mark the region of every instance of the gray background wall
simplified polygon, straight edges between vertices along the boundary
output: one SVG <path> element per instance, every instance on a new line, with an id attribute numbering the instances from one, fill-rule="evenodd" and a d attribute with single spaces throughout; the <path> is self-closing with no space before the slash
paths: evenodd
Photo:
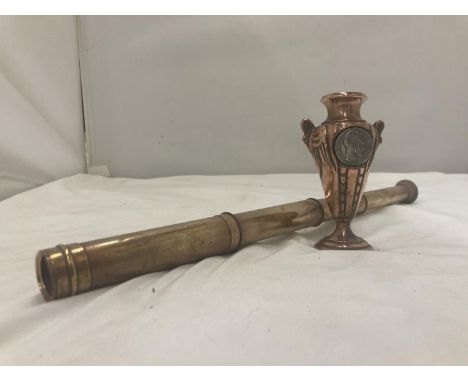
<path id="1" fill-rule="evenodd" d="M 373 166 L 374 171 L 423 171 L 468 172 L 468 17 L 127 17 L 80 17 L 81 61 L 85 93 L 85 116 L 88 133 L 90 165 L 107 165 L 113 176 L 153 177 L 183 174 L 222 174 L 296 172 L 308 172 L 315 169 L 310 155 L 301 141 L 300 118 L 307 116 L 319 124 L 325 117 L 325 108 L 319 101 L 321 96 L 333 91 L 352 90 L 365 92 L 370 99 L 363 105 L 362 114 L 370 122 L 380 119 L 385 120 L 384 144 L 380 147 Z"/>

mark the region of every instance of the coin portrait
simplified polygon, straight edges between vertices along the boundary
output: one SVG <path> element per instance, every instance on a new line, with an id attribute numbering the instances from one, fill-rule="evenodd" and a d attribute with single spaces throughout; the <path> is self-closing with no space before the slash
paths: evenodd
<path id="1" fill-rule="evenodd" d="M 364 165 L 369 160 L 372 149 L 372 136 L 368 131 L 360 127 L 350 127 L 339 133 L 335 140 L 334 149 L 335 154 L 341 164 L 351 167 L 358 167 Z"/>

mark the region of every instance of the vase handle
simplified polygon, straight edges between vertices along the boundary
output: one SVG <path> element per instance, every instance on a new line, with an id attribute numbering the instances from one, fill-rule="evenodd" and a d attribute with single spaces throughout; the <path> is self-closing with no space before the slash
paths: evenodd
<path id="1" fill-rule="evenodd" d="M 379 142 L 377 143 L 381 144 L 382 142 L 382 133 L 384 129 L 385 125 L 385 123 L 381 120 L 377 120 L 373 125 L 375 129 L 376 129 L 378 133 L 378 136 Z"/>
<path id="2" fill-rule="evenodd" d="M 315 126 L 311 120 L 307 118 L 304 118 L 301 122 L 301 128 L 304 134 L 303 139 L 304 142 L 308 147 L 309 143 L 309 139 L 313 131 L 316 127 Z"/>

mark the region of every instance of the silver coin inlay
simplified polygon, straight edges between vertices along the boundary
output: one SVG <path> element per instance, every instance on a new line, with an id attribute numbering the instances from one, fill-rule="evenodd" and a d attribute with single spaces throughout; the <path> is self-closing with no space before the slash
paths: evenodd
<path id="1" fill-rule="evenodd" d="M 359 167 L 365 164 L 369 159 L 371 155 L 373 142 L 371 134 L 363 128 L 359 127 L 350 127 L 339 133 L 335 140 L 334 147 L 334 151 L 340 163 L 349 167 Z"/>

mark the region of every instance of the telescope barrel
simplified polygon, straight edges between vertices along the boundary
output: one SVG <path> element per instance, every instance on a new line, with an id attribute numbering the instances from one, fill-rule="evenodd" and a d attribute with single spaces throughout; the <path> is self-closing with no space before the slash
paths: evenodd
<path id="1" fill-rule="evenodd" d="M 304 228 L 318 226 L 323 222 L 332 218 L 325 199 L 307 199 L 302 201 L 236 214 L 225 212 L 213 217 L 85 242 L 58 246 L 38 251 L 36 258 L 36 276 L 41 293 L 46 301 L 59 299 L 103 287 L 120 283 L 143 274 L 172 269 L 181 265 L 198 261 L 208 257 L 232 253 L 245 246 L 261 240 L 290 233 Z M 418 192 L 417 186 L 409 180 L 402 180 L 395 186 L 364 193 L 358 208 L 358 216 L 367 211 L 398 203 L 411 203 L 417 198 Z"/>

